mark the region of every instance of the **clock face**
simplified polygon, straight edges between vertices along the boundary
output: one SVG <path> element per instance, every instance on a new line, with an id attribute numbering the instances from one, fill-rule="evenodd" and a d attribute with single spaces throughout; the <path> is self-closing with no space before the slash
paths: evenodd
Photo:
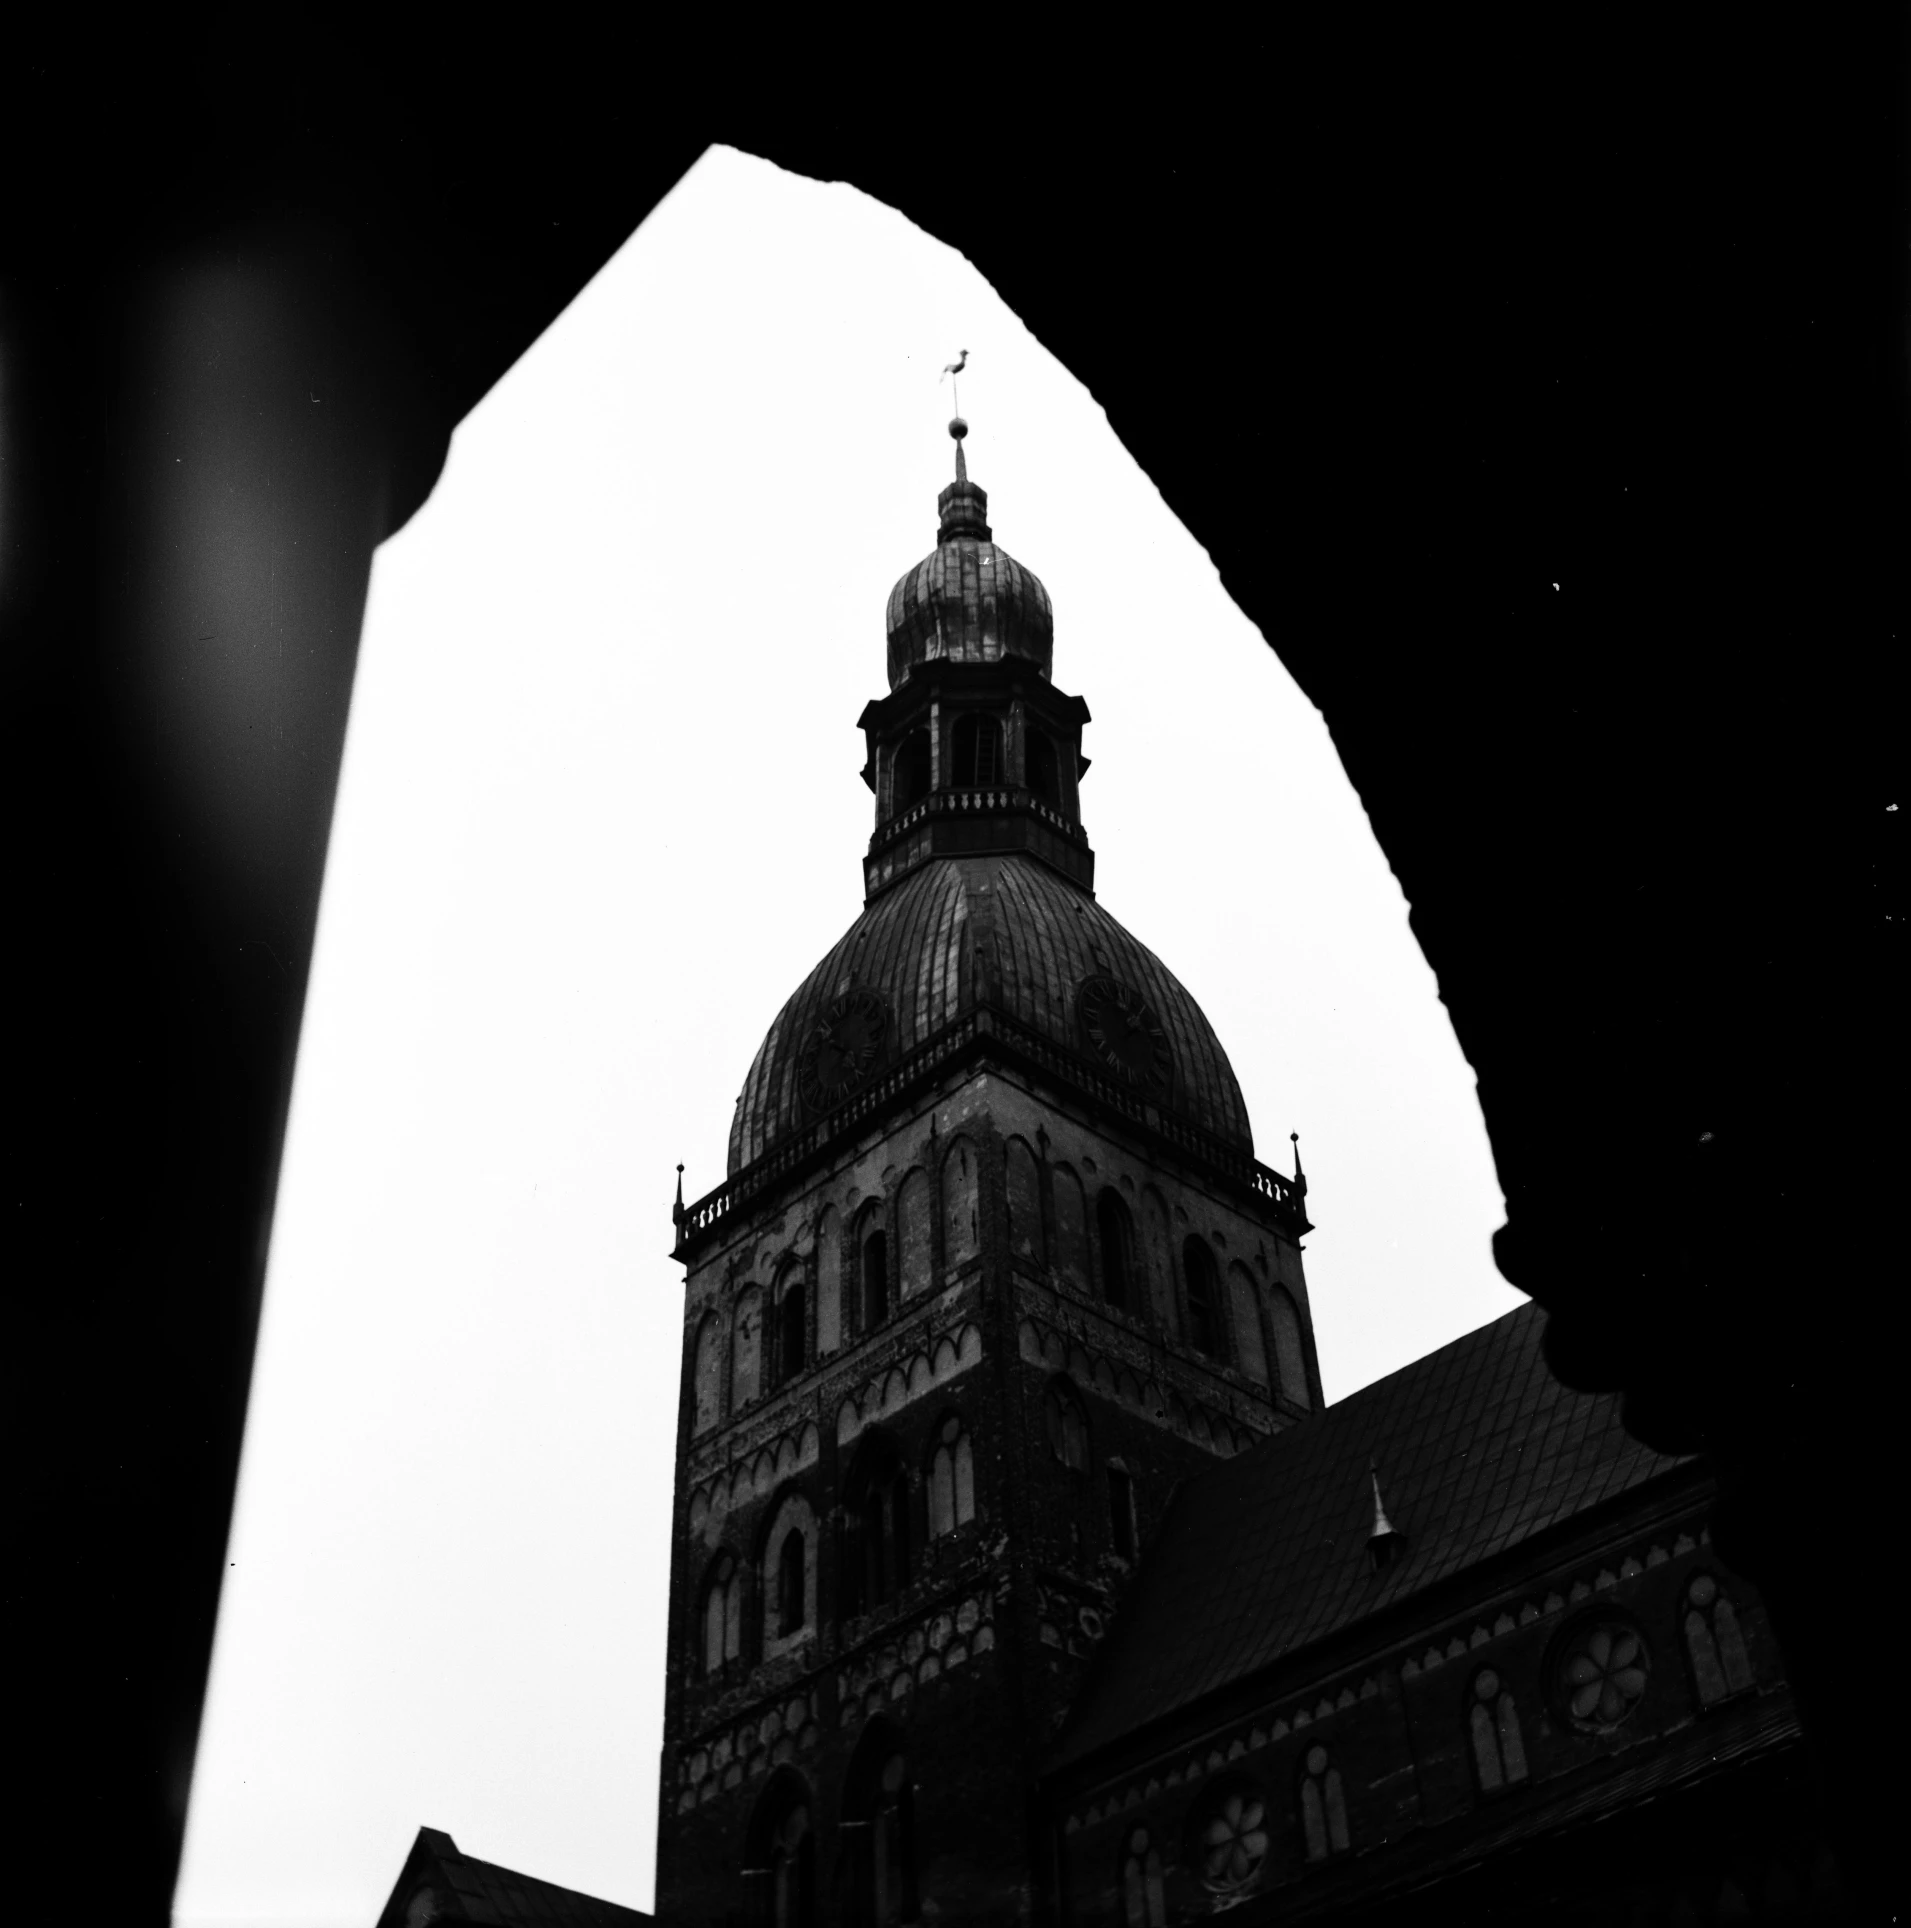
<path id="1" fill-rule="evenodd" d="M 802 1046 L 797 1063 L 798 1090 L 804 1104 L 814 1111 L 827 1109 L 861 1086 L 881 1059 L 887 1016 L 881 996 L 871 990 L 852 990 L 836 997 Z"/>
<path id="2" fill-rule="evenodd" d="M 1166 1033 L 1152 1008 L 1140 994 L 1111 976 L 1088 977 L 1078 992 L 1078 1010 L 1083 1032 L 1097 1060 L 1136 1087 L 1158 1097 L 1166 1097 L 1171 1077 L 1171 1053 Z"/>

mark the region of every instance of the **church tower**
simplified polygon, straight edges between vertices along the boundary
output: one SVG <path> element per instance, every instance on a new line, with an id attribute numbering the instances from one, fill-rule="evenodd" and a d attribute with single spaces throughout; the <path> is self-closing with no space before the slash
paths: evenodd
<path id="1" fill-rule="evenodd" d="M 1079 803 L 1087 706 L 1052 682 L 1052 607 L 1041 581 L 993 542 L 985 491 L 968 480 L 957 419 L 956 481 L 941 492 L 937 547 L 893 587 L 887 607 L 887 692 L 861 714 L 875 814 L 862 913 L 776 1016 L 738 1097 L 724 1184 L 675 1215 L 686 1293 L 658 1875 L 660 1919 L 702 1923 L 999 1923 L 1050 1917 L 1052 1832 L 1037 1803 L 1041 1760 L 1178 1478 L 1300 1419 L 1321 1400 L 1301 1257 L 1306 1186 L 1256 1162 L 1240 1087 L 1194 998 L 1097 903 Z"/>

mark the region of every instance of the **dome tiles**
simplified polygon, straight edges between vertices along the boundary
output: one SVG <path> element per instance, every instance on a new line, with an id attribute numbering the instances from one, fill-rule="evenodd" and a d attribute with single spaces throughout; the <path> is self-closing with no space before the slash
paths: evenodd
<path id="1" fill-rule="evenodd" d="M 1084 1050 L 1075 1000 L 1080 986 L 1090 976 L 1112 976 L 1142 995 L 1159 1018 L 1173 1057 L 1168 1107 L 1233 1147 L 1252 1155 L 1251 1133 L 1242 1095 L 1224 1051 L 1196 1001 L 1167 968 L 1085 892 L 1025 855 L 995 854 L 933 861 L 872 902 L 784 1006 L 755 1057 L 736 1106 L 727 1167 L 732 1176 L 817 1119 L 799 1092 L 798 1059 L 832 1004 L 850 990 L 876 992 L 886 1015 L 883 1063 L 898 1063 L 943 1028 L 985 1004 L 1001 1010 L 1097 1069 Z"/>

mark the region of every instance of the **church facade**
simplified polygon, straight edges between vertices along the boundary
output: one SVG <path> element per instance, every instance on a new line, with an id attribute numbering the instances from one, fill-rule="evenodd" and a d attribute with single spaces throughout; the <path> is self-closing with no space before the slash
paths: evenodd
<path id="1" fill-rule="evenodd" d="M 1756 1598 L 1709 1555 L 1704 1468 L 1658 1459 L 1626 1438 L 1611 1403 L 1560 1390 L 1538 1362 L 1538 1312 L 1525 1309 L 1324 1412 L 1303 1261 L 1307 1184 L 1259 1163 L 1227 1055 L 1187 990 L 1097 903 L 1079 796 L 1086 705 L 1056 687 L 1048 593 L 992 539 L 984 492 L 967 479 L 957 422 L 957 480 L 941 494 L 936 547 L 888 599 L 888 693 L 862 713 L 875 811 L 863 914 L 783 1006 L 739 1095 L 724 1185 L 675 1213 L 686 1292 L 658 1874 L 658 1918 L 689 1923 L 1119 1922 L 1143 1928 L 1220 1913 L 1424 1918 L 1432 1892 L 1530 1920 L 1603 1860 L 1560 1843 L 1734 1786 L 1741 1816 L 1773 1807 L 1744 1866 L 1668 1851 L 1612 1902 L 1614 1921 L 1732 1919 L 1735 1905 L 1822 1913 L 1837 1893 L 1798 1787 L 1797 1727 Z"/>

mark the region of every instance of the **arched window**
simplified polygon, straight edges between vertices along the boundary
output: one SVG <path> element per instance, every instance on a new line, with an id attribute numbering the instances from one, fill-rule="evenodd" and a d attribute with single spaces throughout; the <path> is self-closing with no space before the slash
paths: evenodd
<path id="1" fill-rule="evenodd" d="M 973 1445 L 958 1416 L 951 1415 L 941 1425 L 929 1472 L 929 1535 L 934 1540 L 971 1521 L 975 1514 Z"/>
<path id="2" fill-rule="evenodd" d="M 1215 1261 L 1206 1243 L 1197 1236 L 1191 1235 L 1184 1242 L 1183 1257 L 1189 1327 L 1188 1339 L 1196 1349 L 1217 1360 L 1225 1360 L 1219 1281 Z"/>
<path id="3" fill-rule="evenodd" d="M 1088 1290 L 1089 1278 L 1085 1199 L 1081 1183 L 1072 1169 L 1065 1164 L 1053 1168 L 1054 1262 L 1064 1281 L 1082 1291 Z"/>
<path id="4" fill-rule="evenodd" d="M 1265 1388 L 1268 1383 L 1267 1362 L 1260 1318 L 1259 1295 L 1252 1277 L 1244 1265 L 1236 1262 L 1228 1267 L 1227 1286 L 1235 1358 L 1241 1371 L 1253 1382 Z"/>
<path id="5" fill-rule="evenodd" d="M 737 1298 L 733 1337 L 732 1410 L 738 1410 L 759 1396 L 761 1389 L 761 1352 L 763 1293 L 752 1285 Z"/>
<path id="6" fill-rule="evenodd" d="M 943 1159 L 942 1178 L 944 1265 L 951 1271 L 976 1255 L 979 1249 L 979 1221 L 978 1170 L 976 1154 L 967 1137 L 956 1137 Z"/>
<path id="7" fill-rule="evenodd" d="M 966 715 L 957 719 L 952 734 L 952 786 L 956 788 L 981 788 L 1001 783 L 1004 779 L 1000 724 L 993 717 Z"/>
<path id="8" fill-rule="evenodd" d="M 840 1219 L 834 1207 L 829 1207 L 819 1217 L 817 1236 L 817 1318 L 816 1351 L 819 1358 L 832 1353 L 840 1346 L 842 1311 L 841 1236 Z"/>
<path id="9" fill-rule="evenodd" d="M 754 1928 L 814 1928 L 816 1917 L 815 1845 L 808 1788 L 792 1768 L 778 1767 L 759 1799 L 747 1833 L 745 1879 L 752 1893 L 748 1917 Z"/>
<path id="10" fill-rule="evenodd" d="M 1489 1792 L 1526 1779 L 1527 1767 L 1516 1706 L 1496 1670 L 1487 1667 L 1474 1676 L 1469 1717 L 1474 1761 L 1480 1787 Z"/>
<path id="11" fill-rule="evenodd" d="M 892 815 L 900 815 L 929 794 L 931 787 L 931 747 L 928 731 L 919 729 L 909 734 L 895 752 L 892 787 Z"/>
<path id="12" fill-rule="evenodd" d="M 1325 1748 L 1316 1744 L 1306 1753 L 1300 1791 L 1301 1818 L 1308 1859 L 1318 1861 L 1347 1850 L 1350 1839 L 1341 1774 L 1331 1763 Z"/>
<path id="13" fill-rule="evenodd" d="M 801 1264 L 793 1261 L 786 1265 L 778 1281 L 777 1318 L 777 1360 L 779 1383 L 786 1382 L 800 1374 L 807 1364 L 807 1299 Z"/>
<path id="14" fill-rule="evenodd" d="M 865 1732 L 845 1778 L 844 1819 L 844 1871 L 850 1899 L 849 1918 L 870 1928 L 895 1928 L 918 1919 L 923 1909 L 916 1885 L 913 1788 L 898 1734 L 889 1723 L 877 1719 Z"/>
<path id="15" fill-rule="evenodd" d="M 1039 1167 L 1034 1153 L 1027 1142 L 1018 1137 L 1009 1139 L 1005 1155 L 1005 1172 L 1010 1253 L 1039 1267 L 1042 1262 L 1044 1249 L 1040 1196 Z"/>
<path id="16" fill-rule="evenodd" d="M 1267 1301 L 1275 1353 L 1275 1368 L 1280 1394 L 1300 1409 L 1307 1410 L 1311 1404 L 1307 1380 L 1299 1316 L 1293 1300 L 1283 1288 L 1276 1284 L 1269 1290 Z"/>
<path id="17" fill-rule="evenodd" d="M 778 1558 L 777 1608 L 778 1636 L 786 1638 L 801 1630 L 807 1623 L 805 1592 L 806 1566 L 806 1540 L 802 1531 L 792 1529 L 784 1535 Z"/>
<path id="18" fill-rule="evenodd" d="M 1698 1700 L 1703 1707 L 1749 1688 L 1755 1683 L 1750 1659 L 1734 1604 L 1722 1593 L 1713 1574 L 1699 1574 L 1688 1584 L 1684 1625 L 1686 1646 Z"/>
<path id="19" fill-rule="evenodd" d="M 1174 1296 L 1168 1211 L 1160 1195 L 1150 1186 L 1142 1194 L 1143 1262 L 1155 1319 L 1166 1333 L 1178 1337 L 1181 1329 Z"/>
<path id="20" fill-rule="evenodd" d="M 1072 1471 L 1086 1473 L 1089 1463 L 1087 1419 L 1079 1399 L 1066 1380 L 1057 1378 L 1049 1382 L 1045 1395 L 1045 1426 L 1051 1450 L 1056 1458 Z"/>
<path id="21" fill-rule="evenodd" d="M 1111 1461 L 1107 1469 L 1110 1509 L 1111 1549 L 1115 1556 L 1132 1564 L 1137 1556 L 1137 1531 L 1132 1478 L 1120 1461 Z"/>
<path id="22" fill-rule="evenodd" d="M 865 1333 L 884 1323 L 889 1311 L 889 1291 L 887 1245 L 878 1210 L 871 1210 L 861 1222 L 860 1259 L 861 1328 Z"/>
<path id="23" fill-rule="evenodd" d="M 764 1637 L 766 1645 L 791 1640 L 814 1623 L 816 1585 L 815 1534 L 812 1508 L 800 1492 L 788 1492 L 775 1512 L 760 1551 L 761 1598 L 764 1603 Z"/>
<path id="24" fill-rule="evenodd" d="M 726 1551 L 715 1561 L 705 1582 L 699 1619 L 701 1658 L 705 1675 L 713 1675 L 740 1658 L 742 1617 L 742 1574 L 733 1556 Z"/>
<path id="25" fill-rule="evenodd" d="M 720 1418 L 720 1328 L 714 1312 L 705 1315 L 698 1325 L 693 1347 L 692 1383 L 693 1387 L 693 1434 L 700 1435 L 714 1427 Z"/>
<path id="26" fill-rule="evenodd" d="M 898 1194 L 896 1212 L 899 1246 L 899 1271 L 900 1297 L 907 1299 L 928 1289 L 931 1282 L 932 1259 L 931 1240 L 931 1197 L 929 1181 L 923 1170 L 917 1169 L 907 1176 Z"/>
<path id="27" fill-rule="evenodd" d="M 1060 762 L 1054 741 L 1041 731 L 1029 730 L 1024 738 L 1028 786 L 1038 799 L 1058 811 L 1065 809 L 1061 779 Z"/>
<path id="28" fill-rule="evenodd" d="M 885 1433 L 873 1432 L 864 1437 L 844 1485 L 844 1559 L 842 1565 L 843 1610 L 847 1615 L 866 1612 L 892 1599 L 910 1580 L 909 1482 L 893 1441 Z"/>
<path id="29" fill-rule="evenodd" d="M 1105 1301 L 1116 1308 L 1128 1311 L 1139 1310 L 1134 1278 L 1134 1245 L 1132 1223 L 1125 1204 L 1116 1188 L 1111 1186 L 1103 1189 L 1098 1197 L 1096 1211 L 1101 1261 L 1102 1294 Z"/>
<path id="30" fill-rule="evenodd" d="M 1145 1827 L 1130 1831 L 1124 1845 L 1121 1880 L 1125 1928 L 1165 1928 L 1167 1917 L 1160 1855 Z"/>

